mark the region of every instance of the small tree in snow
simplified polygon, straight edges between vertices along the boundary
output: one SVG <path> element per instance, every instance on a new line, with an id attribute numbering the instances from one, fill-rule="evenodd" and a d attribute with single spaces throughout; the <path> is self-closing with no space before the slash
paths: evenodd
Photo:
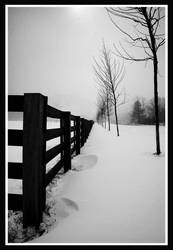
<path id="1" fill-rule="evenodd" d="M 123 91 L 120 87 L 120 83 L 121 83 L 124 77 L 125 73 L 124 64 L 120 64 L 115 58 L 116 57 L 113 58 L 111 51 L 107 49 L 104 43 L 102 48 L 100 62 L 99 62 L 95 60 L 95 64 L 94 68 L 95 74 L 97 78 L 98 84 L 102 87 L 100 88 L 104 91 L 114 107 L 115 120 L 116 122 L 117 136 L 119 136 L 118 116 L 117 111 L 117 107 L 125 102 L 125 96 L 123 96 Z"/>

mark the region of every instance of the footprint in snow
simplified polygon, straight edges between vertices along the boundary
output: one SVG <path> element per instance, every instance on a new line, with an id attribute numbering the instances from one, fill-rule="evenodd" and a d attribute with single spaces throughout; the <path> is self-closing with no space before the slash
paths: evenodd
<path id="1" fill-rule="evenodd" d="M 79 209 L 79 208 L 76 202 L 73 201 L 67 198 L 63 197 L 58 199 L 57 199 L 55 204 L 49 209 L 49 215 L 54 216 L 52 217 L 56 217 L 57 221 L 57 222 L 61 220 L 61 219 L 66 217 L 70 215 L 73 211 L 78 211 Z"/>
<path id="2" fill-rule="evenodd" d="M 96 155 L 79 155 L 75 157 L 72 160 L 72 170 L 78 171 L 90 168 L 94 166 L 97 162 L 98 158 Z"/>
<path id="3" fill-rule="evenodd" d="M 73 201 L 67 198 L 62 198 L 63 202 L 65 203 L 68 208 L 75 210 L 79 210 L 79 208 L 77 204 L 78 203 L 76 203 Z"/>

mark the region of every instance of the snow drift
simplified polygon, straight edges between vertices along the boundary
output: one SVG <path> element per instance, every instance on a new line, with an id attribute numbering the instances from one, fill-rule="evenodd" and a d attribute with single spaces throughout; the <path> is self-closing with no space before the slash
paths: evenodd
<path id="1" fill-rule="evenodd" d="M 164 144 L 164 127 L 160 127 L 161 135 L 162 154 L 160 157 L 153 155 L 155 148 L 154 126 L 120 126 L 120 137 L 116 137 L 115 127 L 112 125 L 111 132 L 108 132 L 99 125 L 95 124 L 86 143 L 82 149 L 81 154 L 72 160 L 72 170 L 68 171 L 62 178 L 63 187 L 59 190 L 54 187 L 54 192 L 50 194 L 56 201 L 54 205 L 55 211 L 53 216 L 56 221 L 50 228 L 48 233 L 29 242 L 30 244 L 45 243 L 148 243 L 165 243 L 165 179 Z"/>

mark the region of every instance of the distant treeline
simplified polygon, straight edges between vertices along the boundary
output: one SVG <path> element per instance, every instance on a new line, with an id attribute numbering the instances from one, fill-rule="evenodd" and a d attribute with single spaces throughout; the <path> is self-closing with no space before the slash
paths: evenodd
<path id="1" fill-rule="evenodd" d="M 154 125 L 155 123 L 155 115 L 154 100 L 153 98 L 148 101 L 145 101 L 145 99 L 141 97 L 142 98 L 137 97 L 133 105 L 132 110 L 130 114 L 130 118 L 129 123 L 132 124 L 139 124 Z M 159 107 L 159 123 L 164 125 L 165 123 L 165 98 L 161 98 L 160 96 L 158 101 Z"/>

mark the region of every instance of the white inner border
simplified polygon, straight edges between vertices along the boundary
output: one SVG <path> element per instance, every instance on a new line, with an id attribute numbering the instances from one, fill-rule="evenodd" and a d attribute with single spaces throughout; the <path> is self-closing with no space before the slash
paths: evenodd
<path id="1" fill-rule="evenodd" d="M 168 245 L 168 161 L 167 157 L 168 151 L 167 143 L 168 137 L 168 114 L 166 111 L 165 116 L 165 243 L 8 243 L 8 186 L 7 182 L 8 178 L 8 144 L 5 145 L 5 152 L 6 152 L 5 156 L 6 162 L 5 161 L 6 170 L 6 174 L 5 179 L 7 192 L 5 194 L 5 245 L 18 246 L 22 246 L 26 245 L 30 246 L 35 245 Z M 5 82 L 5 94 L 6 92 L 5 101 L 5 116 L 6 124 L 8 124 L 8 116 L 7 118 L 8 110 L 8 100 L 7 96 L 8 90 L 8 8 L 11 7 L 17 8 L 22 7 L 41 7 L 39 8 L 46 7 L 46 8 L 53 7 L 76 7 L 74 6 L 81 7 L 131 7 L 129 6 L 136 7 L 165 7 L 165 38 L 166 36 L 165 45 L 165 107 L 168 112 L 168 98 L 167 94 L 168 88 L 168 62 L 167 64 L 168 56 L 168 5 L 145 5 L 5 5 L 5 45 L 6 43 L 5 50 L 5 77 L 6 81 Z M 8 135 L 7 131 L 8 129 L 6 126 L 5 134 L 5 138 L 6 144 L 8 141 Z"/>

